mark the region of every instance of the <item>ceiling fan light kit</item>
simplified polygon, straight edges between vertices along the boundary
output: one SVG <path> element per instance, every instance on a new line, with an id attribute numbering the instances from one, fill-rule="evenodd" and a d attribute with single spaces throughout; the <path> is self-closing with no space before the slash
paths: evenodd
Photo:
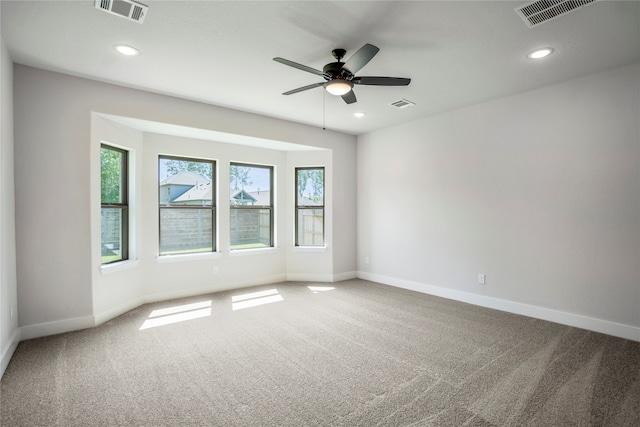
<path id="1" fill-rule="evenodd" d="M 353 82 L 341 79 L 334 79 L 324 84 L 325 89 L 331 94 L 337 96 L 341 96 L 346 94 L 353 89 Z"/>
<path id="2" fill-rule="evenodd" d="M 378 52 L 379 48 L 371 44 L 365 44 L 345 62 L 341 61 L 346 53 L 345 49 L 334 49 L 331 54 L 336 58 L 336 62 L 329 63 L 324 66 L 322 71 L 279 57 L 273 58 L 275 61 L 291 67 L 317 75 L 321 76 L 327 81 L 309 85 L 288 91 L 283 93 L 283 95 L 290 95 L 311 89 L 317 87 L 323 86 L 331 95 L 341 96 L 344 101 L 348 104 L 355 103 L 357 100 L 353 90 L 353 85 L 390 86 L 405 86 L 412 82 L 410 78 L 366 76 L 367 77 L 357 77 L 354 75 L 367 64 Z"/>

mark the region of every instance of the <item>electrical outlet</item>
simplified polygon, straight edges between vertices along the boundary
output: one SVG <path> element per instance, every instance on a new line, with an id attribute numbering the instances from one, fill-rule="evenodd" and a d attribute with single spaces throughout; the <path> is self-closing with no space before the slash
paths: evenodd
<path id="1" fill-rule="evenodd" d="M 486 282 L 486 275 L 484 274 L 478 274 L 478 283 L 481 284 L 485 284 Z"/>
<path id="2" fill-rule="evenodd" d="M 213 272 L 214 274 L 218 274 L 219 272 L 219 266 L 215 265 L 217 266 L 213 266 Z"/>
<path id="3" fill-rule="evenodd" d="M 368 265 L 370 264 L 370 260 L 368 256 L 366 256 L 365 259 L 365 264 Z"/>

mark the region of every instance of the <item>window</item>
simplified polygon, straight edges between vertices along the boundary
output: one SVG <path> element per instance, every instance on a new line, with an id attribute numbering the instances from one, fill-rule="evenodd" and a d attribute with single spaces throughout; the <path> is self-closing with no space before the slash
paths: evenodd
<path id="1" fill-rule="evenodd" d="M 273 247 L 273 167 L 233 163 L 230 166 L 230 246 L 231 250 L 269 247 Z"/>
<path id="2" fill-rule="evenodd" d="M 295 211 L 295 246 L 324 246 L 324 167 L 306 167 L 295 169 L 296 194 Z"/>
<path id="3" fill-rule="evenodd" d="M 128 156 L 127 151 L 110 146 L 102 144 L 100 153 L 101 165 L 101 261 L 103 265 L 128 259 Z"/>
<path id="4" fill-rule="evenodd" d="M 216 250 L 215 243 L 216 239 L 215 226 L 216 220 L 215 193 L 216 187 L 214 182 L 215 172 L 215 162 L 210 160 L 195 159 L 165 156 L 159 156 L 159 179 L 160 255 L 169 255 L 211 252 Z"/>

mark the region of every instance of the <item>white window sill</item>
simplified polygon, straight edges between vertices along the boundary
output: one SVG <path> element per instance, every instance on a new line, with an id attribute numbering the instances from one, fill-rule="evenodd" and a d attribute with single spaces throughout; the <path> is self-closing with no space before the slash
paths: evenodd
<path id="1" fill-rule="evenodd" d="M 267 248 L 243 249 L 229 250 L 229 256 L 233 257 L 234 256 L 260 255 L 261 254 L 275 253 L 279 252 L 279 249 L 275 247 L 271 247 Z"/>
<path id="2" fill-rule="evenodd" d="M 159 263 L 166 263 L 183 262 L 204 260 L 215 259 L 219 259 L 222 255 L 218 252 L 212 252 L 208 253 L 199 253 L 179 255 L 167 255 L 157 256 L 155 260 Z"/>
<path id="3" fill-rule="evenodd" d="M 292 247 L 292 252 L 297 252 L 316 253 L 323 253 L 327 251 L 327 247 L 325 246 L 296 246 Z"/>
<path id="4" fill-rule="evenodd" d="M 129 269 L 134 268 L 138 266 L 138 260 L 127 260 L 123 261 L 114 263 L 100 266 L 100 271 L 103 276 L 104 275 L 113 273 Z"/>

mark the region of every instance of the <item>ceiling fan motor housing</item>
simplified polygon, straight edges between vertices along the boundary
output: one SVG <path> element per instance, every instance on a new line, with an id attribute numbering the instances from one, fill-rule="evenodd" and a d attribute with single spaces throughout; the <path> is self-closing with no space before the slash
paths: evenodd
<path id="1" fill-rule="evenodd" d="M 350 71 L 343 67 L 345 63 L 337 61 L 337 62 L 329 63 L 323 67 L 323 72 L 325 76 L 325 79 L 329 80 L 335 78 L 347 80 L 348 79 L 352 79 L 353 75 Z"/>
<path id="2" fill-rule="evenodd" d="M 346 55 L 346 51 L 347 50 L 338 48 L 339 49 L 335 49 L 332 51 L 332 55 L 339 61 Z"/>

